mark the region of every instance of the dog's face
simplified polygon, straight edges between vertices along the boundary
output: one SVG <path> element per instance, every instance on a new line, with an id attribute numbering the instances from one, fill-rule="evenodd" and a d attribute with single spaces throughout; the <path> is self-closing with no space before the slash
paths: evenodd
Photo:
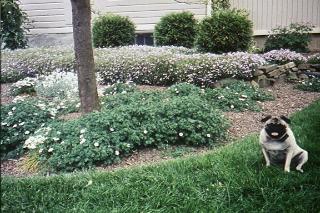
<path id="1" fill-rule="evenodd" d="M 290 119 L 284 116 L 277 117 L 269 115 L 260 121 L 265 123 L 264 128 L 268 136 L 272 138 L 273 139 L 279 139 L 283 137 L 286 133 L 287 132 L 287 128 L 289 128 L 288 124 L 290 123 Z"/>

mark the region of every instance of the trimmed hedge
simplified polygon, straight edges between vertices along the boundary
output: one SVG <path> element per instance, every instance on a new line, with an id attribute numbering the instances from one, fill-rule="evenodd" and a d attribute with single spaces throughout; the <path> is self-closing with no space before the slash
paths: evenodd
<path id="1" fill-rule="evenodd" d="M 248 14 L 242 11 L 234 10 L 218 10 L 213 13 L 211 17 L 204 18 L 200 23 L 198 27 L 198 33 L 196 41 L 196 44 L 199 50 L 203 52 L 222 53 L 230 52 L 235 51 L 245 51 L 249 48 L 253 33 L 252 26 L 252 22 L 248 18 Z"/>
<path id="2" fill-rule="evenodd" d="M 157 47 L 135 46 L 126 46 L 128 47 L 95 49 L 95 66 L 96 70 L 100 75 L 103 84 L 113 84 L 119 82 L 123 82 L 132 81 L 137 84 L 166 86 L 181 82 L 187 82 L 199 85 L 211 85 L 216 81 L 228 77 L 243 79 L 251 78 L 255 67 L 266 64 L 266 62 L 263 58 L 256 54 L 240 53 L 230 53 L 221 55 L 209 54 L 199 54 L 190 49 L 179 47 Z M 74 59 L 71 49 L 43 49 L 31 49 L 15 51 L 4 51 L 3 56 L 3 63 L 1 79 L 2 82 L 14 81 L 29 76 L 31 77 L 37 74 L 47 74 L 55 70 L 62 71 L 73 71 Z"/>
<path id="3" fill-rule="evenodd" d="M 135 26 L 133 22 L 129 18 L 113 14 L 106 14 L 98 17 L 94 20 L 92 29 L 93 35 L 93 43 L 94 47 L 114 47 L 121 46 L 130 45 L 134 44 L 135 32 Z"/>
<path id="4" fill-rule="evenodd" d="M 196 33 L 196 27 L 197 23 L 194 15 L 190 12 L 182 12 L 180 13 L 172 13 L 162 17 L 159 23 L 156 24 L 154 34 L 155 39 L 157 45 L 161 46 L 168 45 L 178 46 L 182 46 L 190 48 L 193 47 Z"/>

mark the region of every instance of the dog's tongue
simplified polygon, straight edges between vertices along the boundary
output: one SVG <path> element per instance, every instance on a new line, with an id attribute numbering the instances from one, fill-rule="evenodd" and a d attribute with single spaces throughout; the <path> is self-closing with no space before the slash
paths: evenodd
<path id="1" fill-rule="evenodd" d="M 276 132 L 272 132 L 271 135 L 274 136 L 278 136 L 280 134 Z"/>

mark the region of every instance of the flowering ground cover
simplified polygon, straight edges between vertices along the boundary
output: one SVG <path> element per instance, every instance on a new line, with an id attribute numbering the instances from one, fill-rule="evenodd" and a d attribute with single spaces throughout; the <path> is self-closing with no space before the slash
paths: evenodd
<path id="1" fill-rule="evenodd" d="M 303 212 L 319 212 L 320 208 L 319 185 L 320 172 L 318 168 L 320 161 L 320 149 L 318 143 L 320 123 L 320 102 L 318 101 L 307 108 L 291 116 L 293 130 L 300 145 L 305 149 L 310 151 L 309 160 L 305 166 L 305 173 L 303 174 L 293 171 L 287 174 L 283 173 L 283 168 L 277 166 L 266 169 L 256 135 L 246 137 L 241 141 L 227 145 L 204 155 L 198 155 L 146 167 L 122 170 L 114 172 L 92 172 L 76 173 L 72 175 L 62 175 L 50 177 L 15 178 L 1 177 L 1 211 L 6 212 L 19 212 L 31 209 L 35 211 L 48 211 L 59 212 L 63 211 L 104 212 L 169 212 L 236 212 L 240 210 L 246 212 L 253 212 L 258 211 L 265 212 L 278 211 Z"/>

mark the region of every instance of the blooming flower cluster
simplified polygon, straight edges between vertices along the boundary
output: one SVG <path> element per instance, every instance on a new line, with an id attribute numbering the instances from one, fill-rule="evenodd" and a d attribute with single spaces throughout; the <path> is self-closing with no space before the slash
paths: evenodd
<path id="1" fill-rule="evenodd" d="M 29 93 L 35 92 L 34 87 L 36 83 L 37 78 L 33 78 L 27 77 L 12 84 L 10 90 L 11 94 L 16 95 L 18 95 L 24 93 L 30 94 Z"/>
<path id="2" fill-rule="evenodd" d="M 284 64 L 290 62 L 294 62 L 297 64 L 304 63 L 308 60 L 302 54 L 286 49 L 281 49 L 279 50 L 273 50 L 266 53 L 262 55 L 265 60 L 271 63 L 282 64 Z"/>
<path id="3" fill-rule="evenodd" d="M 320 64 L 320 53 L 316 53 L 312 55 L 311 55 L 307 58 L 307 62 L 311 64 Z"/>

